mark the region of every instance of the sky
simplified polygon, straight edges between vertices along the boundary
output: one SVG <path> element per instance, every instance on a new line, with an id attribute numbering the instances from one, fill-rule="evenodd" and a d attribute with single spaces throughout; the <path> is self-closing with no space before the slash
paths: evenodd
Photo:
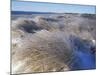
<path id="1" fill-rule="evenodd" d="M 11 7 L 12 11 L 25 11 L 40 12 L 49 12 L 64 13 L 86 13 L 95 14 L 96 13 L 95 9 L 96 11 L 96 6 L 90 5 L 83 5 L 69 4 L 62 4 L 60 3 L 56 4 L 58 3 L 53 3 L 39 2 L 34 2 L 24 1 L 20 1 L 12 0 L 12 9 Z"/>

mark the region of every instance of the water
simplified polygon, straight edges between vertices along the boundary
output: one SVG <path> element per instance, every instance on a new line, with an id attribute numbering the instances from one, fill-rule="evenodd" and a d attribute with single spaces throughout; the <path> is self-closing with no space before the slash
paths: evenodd
<path id="1" fill-rule="evenodd" d="M 72 65 L 71 68 L 72 66 L 72 70 L 82 70 L 91 69 L 95 69 L 96 67 L 96 58 L 94 53 L 93 55 L 90 51 L 90 47 L 92 46 L 89 42 L 85 42 L 81 39 L 74 36 L 71 36 L 71 40 L 73 40 L 72 43 L 73 47 L 72 45 L 74 52 L 75 50 L 75 61 Z"/>

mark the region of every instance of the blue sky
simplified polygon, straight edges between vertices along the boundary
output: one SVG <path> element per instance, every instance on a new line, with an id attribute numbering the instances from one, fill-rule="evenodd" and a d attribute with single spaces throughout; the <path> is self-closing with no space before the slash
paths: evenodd
<path id="1" fill-rule="evenodd" d="M 75 5 L 69 4 L 62 4 L 52 3 L 38 2 L 33 2 L 19 1 L 12 0 L 12 11 L 29 11 L 36 12 L 34 11 L 39 12 L 50 12 L 65 13 L 88 13 L 95 14 L 96 13 L 95 8 L 96 10 L 96 7 L 91 5 L 77 5 L 73 4 Z"/>

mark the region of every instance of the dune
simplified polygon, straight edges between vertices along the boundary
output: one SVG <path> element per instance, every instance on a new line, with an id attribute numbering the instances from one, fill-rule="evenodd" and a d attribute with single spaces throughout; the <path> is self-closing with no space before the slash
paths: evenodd
<path id="1" fill-rule="evenodd" d="M 12 60 L 12 74 L 28 73 L 47 72 L 63 71 L 78 70 L 91 69 L 95 69 L 96 67 L 95 52 L 96 52 L 95 48 L 96 28 L 95 29 L 96 24 L 95 15 L 91 16 L 93 15 L 69 14 L 64 14 L 54 15 L 50 14 L 49 16 L 37 16 L 29 18 L 23 18 L 23 16 L 22 15 L 16 18 L 17 17 L 13 15 L 13 19 L 14 17 L 17 19 L 12 20 L 11 30 L 12 36 L 12 48 L 11 52 Z M 91 18 L 89 18 L 90 16 Z M 53 17 L 50 17 L 51 16 Z"/>

